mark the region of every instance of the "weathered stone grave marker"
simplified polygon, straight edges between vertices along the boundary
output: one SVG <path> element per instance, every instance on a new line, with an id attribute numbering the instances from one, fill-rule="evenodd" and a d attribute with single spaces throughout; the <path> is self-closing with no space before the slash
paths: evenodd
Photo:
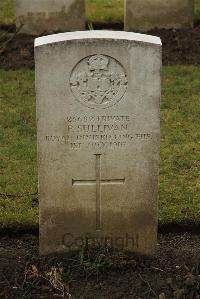
<path id="1" fill-rule="evenodd" d="M 133 0 L 125 0 L 125 31 L 147 31 L 156 28 L 164 28 L 168 29 L 173 28 L 187 28 L 193 26 L 194 8 L 194 0 Z"/>
<path id="2" fill-rule="evenodd" d="M 23 33 L 35 35 L 39 35 L 48 32 L 68 31 L 85 30 L 85 4 L 83 0 L 20 0 L 16 0 L 16 24 L 17 28 L 21 28 L 20 32 Z"/>
<path id="3" fill-rule="evenodd" d="M 159 38 L 151 36 L 124 32 L 100 31 L 66 33 L 38 38 L 35 42 L 38 143 L 39 190 L 40 196 L 40 250 L 42 254 L 72 250 L 83 244 L 86 238 L 90 242 L 98 242 L 145 254 L 152 254 L 155 250 L 157 230 L 157 197 L 159 154 L 159 109 L 160 89 L 161 43 Z"/>

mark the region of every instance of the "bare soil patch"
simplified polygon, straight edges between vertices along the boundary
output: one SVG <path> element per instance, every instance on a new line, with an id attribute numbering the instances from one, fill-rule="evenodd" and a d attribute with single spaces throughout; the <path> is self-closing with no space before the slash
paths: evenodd
<path id="1" fill-rule="evenodd" d="M 99 253 L 92 249 L 78 253 L 74 253 L 64 257 L 40 257 L 38 251 L 38 236 L 26 235 L 19 237 L 4 236 L 0 240 L 0 298 L 93 298 L 107 298 L 111 299 L 122 298 L 146 299 L 150 298 L 169 299 L 177 298 L 190 299 L 196 299 L 200 298 L 200 237 L 197 235 L 190 235 L 186 233 L 182 235 L 169 234 L 165 235 L 160 235 L 157 250 L 157 254 L 153 257 L 138 257 L 131 253 L 119 252 L 103 252 Z M 99 267 L 97 262 L 98 256 Z"/>
<path id="2" fill-rule="evenodd" d="M 200 24 L 191 29 L 183 29 L 177 30 L 173 29 L 167 30 L 159 30 L 155 29 L 147 33 L 161 37 L 163 44 L 163 65 L 188 64 L 200 65 L 200 52 L 199 48 L 200 42 Z M 5 30 L 8 32 L 2 36 L 0 34 L 0 68 L 9 69 L 16 69 L 25 68 L 34 69 L 34 38 L 36 37 L 22 34 L 18 34 L 13 37 L 15 31 L 15 27 L 13 25 L 9 27 L 10 26 L 0 25 L 0 30 Z M 123 24 L 118 23 L 116 24 L 94 24 L 93 27 L 95 29 L 104 29 L 123 30 Z"/>

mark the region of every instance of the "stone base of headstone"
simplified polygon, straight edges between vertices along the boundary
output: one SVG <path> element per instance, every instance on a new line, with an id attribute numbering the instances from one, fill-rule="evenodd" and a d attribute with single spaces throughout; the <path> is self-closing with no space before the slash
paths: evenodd
<path id="1" fill-rule="evenodd" d="M 85 30 L 85 4 L 83 0 L 20 0 L 16 0 L 16 25 L 17 29 L 21 28 L 19 32 L 34 35 L 40 35 L 46 33 Z"/>
<path id="2" fill-rule="evenodd" d="M 194 0 L 125 0 L 125 31 L 147 31 L 156 28 L 164 28 L 168 29 L 173 28 L 187 28 L 193 26 L 194 8 Z"/>

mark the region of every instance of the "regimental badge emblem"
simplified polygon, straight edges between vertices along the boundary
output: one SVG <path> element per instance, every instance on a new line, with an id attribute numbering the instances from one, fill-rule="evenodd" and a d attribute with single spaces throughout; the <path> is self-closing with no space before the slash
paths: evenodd
<path id="1" fill-rule="evenodd" d="M 121 64 L 115 59 L 109 56 L 96 54 L 97 55 L 92 55 L 85 58 L 79 62 L 77 64 L 72 71 L 70 78 L 70 86 L 75 99 L 82 103 L 84 105 L 90 108 L 106 108 L 111 106 L 115 104 L 122 99 L 126 91 L 128 82 L 127 77 L 125 70 Z"/>

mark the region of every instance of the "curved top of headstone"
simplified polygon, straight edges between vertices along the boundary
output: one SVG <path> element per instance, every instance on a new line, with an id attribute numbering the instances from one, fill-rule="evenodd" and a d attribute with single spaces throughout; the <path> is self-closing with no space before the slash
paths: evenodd
<path id="1" fill-rule="evenodd" d="M 35 39 L 35 47 L 66 41 L 79 40 L 100 39 L 122 40 L 133 41 L 145 43 L 155 45 L 161 46 L 162 45 L 161 41 L 159 37 L 143 34 L 129 32 L 121 31 L 117 31 L 97 30 L 93 30 L 89 31 L 81 31 L 62 33 L 44 36 Z"/>

